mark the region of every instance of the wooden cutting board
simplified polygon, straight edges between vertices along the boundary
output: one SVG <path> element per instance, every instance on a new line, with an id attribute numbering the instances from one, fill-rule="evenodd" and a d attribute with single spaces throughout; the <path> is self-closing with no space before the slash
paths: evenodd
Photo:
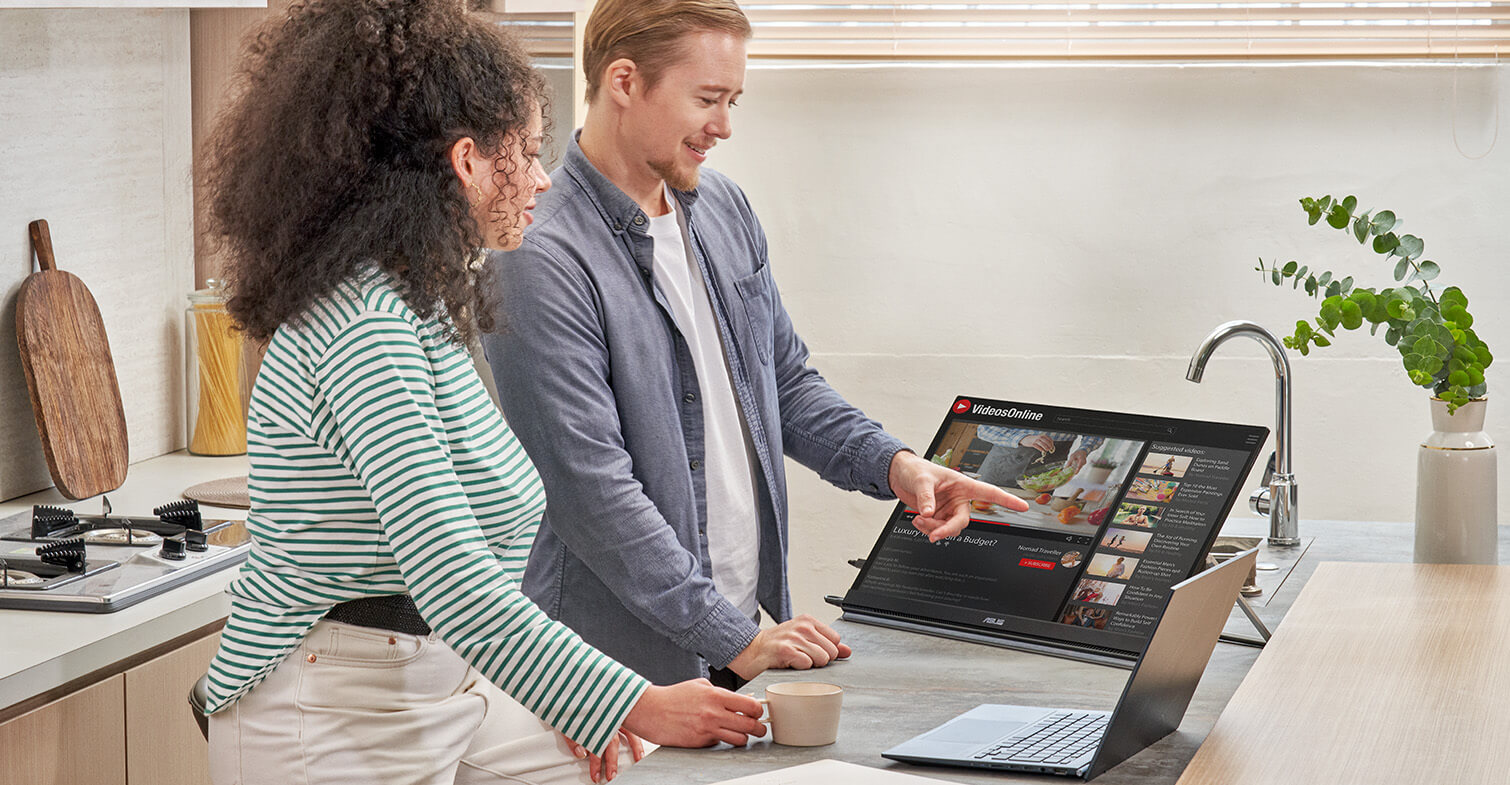
<path id="1" fill-rule="evenodd" d="M 57 269 L 46 220 L 35 221 L 28 226 L 40 269 L 23 281 L 17 300 L 16 330 L 21 360 L 47 464 L 58 490 L 69 499 L 82 499 L 117 489 L 125 480 L 128 463 L 128 446 L 124 411 L 106 333 L 96 302 L 82 281 L 71 274 Z"/>

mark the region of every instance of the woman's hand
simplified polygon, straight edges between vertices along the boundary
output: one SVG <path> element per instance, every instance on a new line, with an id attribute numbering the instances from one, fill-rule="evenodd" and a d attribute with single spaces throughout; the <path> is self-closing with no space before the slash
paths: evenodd
<path id="1" fill-rule="evenodd" d="M 631 752 L 633 761 L 637 763 L 644 758 L 643 744 L 639 737 L 625 730 L 620 730 L 610 742 L 601 758 L 588 752 L 583 746 L 567 738 L 570 750 L 576 758 L 588 760 L 590 776 L 593 782 L 608 782 L 618 774 L 618 760 L 621 743 L 627 744 Z"/>
<path id="2" fill-rule="evenodd" d="M 694 748 L 710 746 L 721 741 L 737 746 L 744 746 L 750 736 L 763 737 L 767 728 L 758 720 L 763 712 L 762 704 L 755 699 L 713 686 L 707 679 L 698 679 L 667 686 L 649 686 L 634 705 L 624 723 L 624 729 L 659 745 Z"/>

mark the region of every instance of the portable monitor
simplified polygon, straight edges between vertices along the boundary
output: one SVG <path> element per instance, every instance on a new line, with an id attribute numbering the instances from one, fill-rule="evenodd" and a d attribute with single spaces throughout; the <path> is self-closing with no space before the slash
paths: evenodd
<path id="1" fill-rule="evenodd" d="M 956 399 L 926 454 L 931 460 L 1002 488 L 1030 503 L 1028 512 L 1016 512 L 980 500 L 971 503 L 969 528 L 956 537 L 933 544 L 912 525 L 916 512 L 899 503 L 841 604 L 844 619 L 1127 667 L 1144 651 L 1174 585 L 1202 571 L 1206 556 L 1269 434 L 1265 427 L 1187 420 L 962 397 Z"/>

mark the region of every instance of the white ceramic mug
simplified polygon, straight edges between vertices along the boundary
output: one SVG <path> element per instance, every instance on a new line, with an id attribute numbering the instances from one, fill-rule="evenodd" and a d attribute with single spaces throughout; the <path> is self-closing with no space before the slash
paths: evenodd
<path id="1" fill-rule="evenodd" d="M 842 703 L 843 689 L 837 685 L 815 682 L 787 682 L 767 686 L 765 697 L 758 700 L 768 708 L 768 716 L 764 721 L 771 727 L 774 743 L 790 746 L 821 746 L 831 744 L 836 741 Z"/>

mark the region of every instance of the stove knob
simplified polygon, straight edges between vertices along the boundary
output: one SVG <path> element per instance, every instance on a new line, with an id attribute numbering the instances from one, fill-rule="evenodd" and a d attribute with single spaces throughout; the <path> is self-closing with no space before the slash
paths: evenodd
<path id="1" fill-rule="evenodd" d="M 199 530 L 189 529 L 184 532 L 184 537 L 187 550 L 194 552 L 208 552 L 207 536 L 205 532 Z"/>
<path id="2" fill-rule="evenodd" d="M 159 554 L 162 558 L 170 560 L 182 560 L 186 558 L 186 543 L 182 538 L 174 537 L 165 537 Z"/>

